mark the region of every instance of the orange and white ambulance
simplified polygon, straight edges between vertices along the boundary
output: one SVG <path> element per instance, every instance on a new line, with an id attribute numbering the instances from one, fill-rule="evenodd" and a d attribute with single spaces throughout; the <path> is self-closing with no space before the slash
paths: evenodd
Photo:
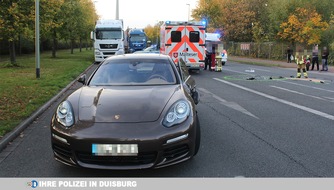
<path id="1" fill-rule="evenodd" d="M 188 22 L 182 21 L 167 21 L 161 26 L 160 37 L 160 53 L 168 55 L 172 58 L 175 63 L 177 63 L 181 57 L 186 63 L 187 67 L 191 70 L 203 70 L 205 61 L 205 22 L 193 21 Z"/>

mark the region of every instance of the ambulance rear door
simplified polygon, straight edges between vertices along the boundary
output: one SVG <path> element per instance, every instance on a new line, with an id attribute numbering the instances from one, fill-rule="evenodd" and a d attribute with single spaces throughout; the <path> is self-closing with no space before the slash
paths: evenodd
<path id="1" fill-rule="evenodd" d="M 183 57 L 186 62 L 187 66 L 192 70 L 200 70 L 204 69 L 205 53 L 205 31 L 204 27 L 198 26 L 187 25 L 186 27 L 185 25 L 184 43 L 184 47 L 183 52 L 180 53 L 179 56 Z"/>

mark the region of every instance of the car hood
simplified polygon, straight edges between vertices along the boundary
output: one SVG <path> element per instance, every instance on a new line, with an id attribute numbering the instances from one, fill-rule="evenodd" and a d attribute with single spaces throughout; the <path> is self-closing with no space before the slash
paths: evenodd
<path id="1" fill-rule="evenodd" d="M 123 86 L 101 87 L 83 87 L 81 90 L 78 106 L 78 117 L 80 121 L 105 122 L 149 122 L 156 121 L 160 116 L 164 108 L 179 86 L 177 85 L 167 85 L 165 86 Z"/>

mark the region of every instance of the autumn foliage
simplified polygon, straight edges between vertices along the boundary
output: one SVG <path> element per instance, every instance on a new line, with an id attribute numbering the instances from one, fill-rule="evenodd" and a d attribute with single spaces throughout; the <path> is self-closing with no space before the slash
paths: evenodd
<path id="1" fill-rule="evenodd" d="M 321 41 L 320 37 L 322 32 L 326 30 L 329 26 L 327 22 L 322 21 L 321 15 L 317 13 L 314 9 L 297 8 L 294 13 L 289 16 L 287 21 L 282 23 L 280 26 L 281 30 L 278 34 L 280 38 L 291 42 L 305 44 L 309 45 L 314 44 L 319 44 Z"/>

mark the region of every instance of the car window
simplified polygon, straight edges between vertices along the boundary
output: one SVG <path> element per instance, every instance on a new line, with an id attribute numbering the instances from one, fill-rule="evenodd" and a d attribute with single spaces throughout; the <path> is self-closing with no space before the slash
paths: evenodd
<path id="1" fill-rule="evenodd" d="M 191 31 L 189 34 L 190 38 L 189 36 L 190 40 L 189 38 L 190 42 L 194 42 L 198 43 L 200 40 L 200 33 L 197 31 Z"/>
<path id="2" fill-rule="evenodd" d="M 103 64 L 99 68 L 95 73 L 91 79 L 89 85 L 95 86 L 108 85 L 157 85 L 176 84 L 176 77 L 173 69 L 170 63 L 166 60 L 114 60 Z"/>
<path id="3" fill-rule="evenodd" d="M 174 42 L 181 42 L 181 32 L 179 31 L 172 31 L 171 34 L 171 41 Z"/>

